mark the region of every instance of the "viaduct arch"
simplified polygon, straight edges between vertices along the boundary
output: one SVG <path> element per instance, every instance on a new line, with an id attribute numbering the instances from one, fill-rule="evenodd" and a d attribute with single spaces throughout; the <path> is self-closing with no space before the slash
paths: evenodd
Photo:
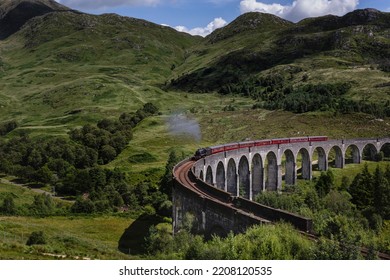
<path id="1" fill-rule="evenodd" d="M 196 177 L 217 188 L 225 191 L 234 196 L 253 200 L 258 193 L 265 191 L 281 191 L 283 181 L 288 185 L 295 185 L 298 178 L 311 180 L 313 170 L 327 171 L 330 166 L 337 168 L 344 168 L 347 163 L 359 163 L 363 160 L 376 160 L 380 152 L 390 153 L 390 137 L 387 138 L 363 139 L 345 139 L 314 142 L 309 141 L 305 142 L 289 143 L 250 147 L 221 152 L 200 159 L 193 166 L 193 171 Z"/>

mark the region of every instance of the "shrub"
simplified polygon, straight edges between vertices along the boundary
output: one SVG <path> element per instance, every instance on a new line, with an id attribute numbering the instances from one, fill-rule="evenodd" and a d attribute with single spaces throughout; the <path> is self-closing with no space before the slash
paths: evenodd
<path id="1" fill-rule="evenodd" d="M 46 237 L 43 231 L 35 231 L 31 233 L 26 243 L 26 245 L 30 246 L 33 245 L 43 245 L 47 243 L 46 241 Z"/>

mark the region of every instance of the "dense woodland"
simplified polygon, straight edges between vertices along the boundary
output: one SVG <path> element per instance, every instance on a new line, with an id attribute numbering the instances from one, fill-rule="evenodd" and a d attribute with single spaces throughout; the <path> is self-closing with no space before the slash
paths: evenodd
<path id="1" fill-rule="evenodd" d="M 236 94 L 253 98 L 256 101 L 252 108 L 262 108 L 270 110 L 284 110 L 296 113 L 302 113 L 320 111 L 329 111 L 344 114 L 357 113 L 361 112 L 383 118 L 390 116 L 390 105 L 389 101 L 382 103 L 376 103 L 364 99 L 357 101 L 345 97 L 353 85 L 349 83 L 321 83 L 315 84 L 307 83 L 308 75 L 303 75 L 302 81 L 304 84 L 293 87 L 287 76 L 279 73 L 274 73 L 265 76 L 253 77 L 240 82 L 223 86 L 219 92 L 222 94 Z M 296 71 L 300 72 L 299 68 L 298 70 L 291 70 L 290 75 L 293 76 Z"/>
<path id="2" fill-rule="evenodd" d="M 75 199 L 75 202 L 69 211 L 75 213 L 100 213 L 118 211 L 122 206 L 135 211 L 147 205 L 164 213 L 169 210 L 170 204 L 166 202 L 168 196 L 164 194 L 152 183 L 147 181 L 141 182 L 136 185 L 129 185 L 124 173 L 116 169 L 112 170 L 100 166 L 111 162 L 127 146 L 132 137 L 132 129 L 141 121 L 149 116 L 157 114 L 159 110 L 153 104 L 148 103 L 134 113 L 123 113 L 117 120 L 105 119 L 101 120 L 94 126 L 89 124 L 70 131 L 68 139 L 56 137 L 45 139 L 32 139 L 26 134 L 13 137 L 7 141 L 0 141 L 0 171 L 15 176 L 28 182 L 32 182 L 41 186 L 50 185 L 57 195 Z M 12 196 L 4 198 L 2 211 L 6 214 L 19 215 L 51 215 L 62 214 L 69 210 L 65 209 L 59 210 L 50 196 L 44 194 L 37 196 L 33 204 L 20 209 L 13 207 Z"/>

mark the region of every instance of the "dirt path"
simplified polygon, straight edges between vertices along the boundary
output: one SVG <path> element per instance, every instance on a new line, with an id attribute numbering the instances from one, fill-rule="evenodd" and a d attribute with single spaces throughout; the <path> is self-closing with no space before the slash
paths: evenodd
<path id="1" fill-rule="evenodd" d="M 30 190 L 38 194 L 44 194 L 49 195 L 58 199 L 59 199 L 70 202 L 69 201 L 71 200 L 67 200 L 62 197 L 55 196 L 52 192 L 50 192 L 37 188 L 32 188 L 27 185 L 29 184 L 24 184 L 16 183 L 4 178 L 0 178 L 0 183 L 3 183 L 9 185 L 20 187 Z"/>

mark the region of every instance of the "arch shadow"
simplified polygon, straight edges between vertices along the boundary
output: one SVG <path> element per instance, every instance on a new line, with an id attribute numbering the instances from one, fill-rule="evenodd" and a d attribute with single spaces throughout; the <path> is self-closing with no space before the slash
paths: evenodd
<path id="1" fill-rule="evenodd" d="M 130 225 L 124 232 L 120 238 L 118 242 L 118 250 L 125 254 L 129 254 L 133 255 L 142 254 L 146 253 L 145 242 L 145 236 L 147 236 L 149 232 L 150 227 L 154 225 L 155 226 L 158 224 L 163 222 L 162 218 L 155 215 L 150 215 L 144 214 L 139 217 L 132 223 Z"/>

